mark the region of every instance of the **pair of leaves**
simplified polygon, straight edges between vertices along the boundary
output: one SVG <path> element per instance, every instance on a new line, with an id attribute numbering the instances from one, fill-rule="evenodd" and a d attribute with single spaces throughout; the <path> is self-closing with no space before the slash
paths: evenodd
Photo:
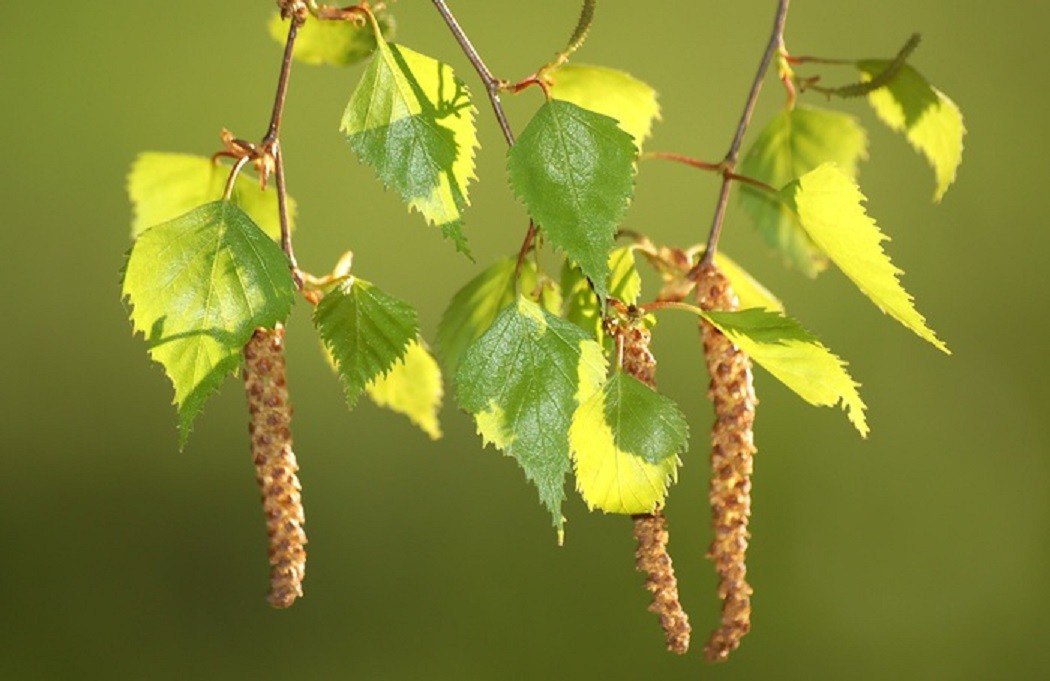
<path id="1" fill-rule="evenodd" d="M 293 53 L 294 58 L 304 63 L 314 65 L 349 66 L 360 62 L 372 55 L 377 47 L 377 39 L 371 26 L 348 21 L 331 21 L 309 17 L 299 29 Z M 275 13 L 269 21 L 268 30 L 273 39 L 282 44 L 286 41 L 288 33 L 288 21 L 284 20 L 279 13 Z M 385 12 L 377 12 L 375 18 L 384 39 L 391 39 L 395 31 L 395 23 L 392 16 Z"/>
<path id="2" fill-rule="evenodd" d="M 128 193 L 133 206 L 132 237 L 136 237 L 147 229 L 181 216 L 203 204 L 221 199 L 229 173 L 229 169 L 204 157 L 184 154 L 147 152 L 139 155 L 133 164 L 127 180 Z M 257 182 L 241 173 L 234 186 L 231 201 L 248 214 L 254 222 L 275 240 L 280 238 L 280 222 L 276 192 L 271 189 L 263 190 Z M 296 203 L 289 197 L 289 218 L 294 221 Z"/>
<path id="3" fill-rule="evenodd" d="M 411 208 L 421 213 L 428 222 L 439 227 L 445 236 L 453 240 L 458 250 L 468 254 L 466 241 L 462 233 L 463 213 L 468 204 L 468 185 L 475 176 L 474 155 L 477 139 L 474 117 L 476 112 L 466 87 L 447 65 L 401 46 L 387 43 L 373 21 L 377 49 L 372 61 L 352 96 L 342 119 L 341 128 L 358 157 L 373 168 L 385 186 L 392 187 Z"/>
<path id="4" fill-rule="evenodd" d="M 131 318 L 134 330 L 145 334 L 151 358 L 161 364 L 174 387 L 179 419 L 180 446 L 184 446 L 195 418 L 224 379 L 240 367 L 243 349 L 257 328 L 273 328 L 287 319 L 294 297 L 294 286 L 286 258 L 277 245 L 239 208 L 230 202 L 218 201 L 203 206 L 142 232 L 129 253 L 123 276 L 122 294 L 132 305 Z"/>

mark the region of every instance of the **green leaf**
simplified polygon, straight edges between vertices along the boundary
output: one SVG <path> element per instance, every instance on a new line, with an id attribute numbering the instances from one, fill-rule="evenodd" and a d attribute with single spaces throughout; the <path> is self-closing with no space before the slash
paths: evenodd
<path id="1" fill-rule="evenodd" d="M 538 488 L 541 501 L 549 510 L 557 527 L 562 528 L 561 504 L 564 499 L 564 478 L 571 466 L 568 433 L 574 411 L 598 389 L 605 375 L 605 359 L 600 346 L 575 325 L 552 315 L 525 298 L 519 297 L 516 304 L 502 311 L 492 325 L 466 352 L 456 376 L 456 396 L 461 407 L 475 416 L 478 430 L 484 439 L 517 460 L 527 476 Z"/>
<path id="2" fill-rule="evenodd" d="M 403 47 L 380 40 L 375 56 L 353 95 L 343 117 L 341 127 L 354 151 L 363 162 L 373 167 L 384 185 L 392 188 L 430 223 L 439 227 L 445 236 L 452 239 L 460 251 L 469 254 L 462 232 L 462 214 L 468 204 L 468 184 L 474 177 L 474 156 L 477 140 L 474 118 L 476 110 L 469 98 L 468 90 L 447 65 Z"/>
<path id="3" fill-rule="evenodd" d="M 963 140 L 966 130 L 961 112 L 954 102 L 932 85 L 910 65 L 904 65 L 888 85 L 869 94 L 868 99 L 880 119 L 893 130 L 904 133 L 914 149 L 924 155 L 933 169 L 937 183 L 934 200 L 939 202 L 955 179 L 963 154 Z M 875 78 L 889 66 L 890 62 L 879 60 L 858 61 L 858 67 L 866 78 Z"/>
<path id="4" fill-rule="evenodd" d="M 809 403 L 818 406 L 834 406 L 841 403 L 850 421 L 862 436 L 866 437 L 869 431 L 864 412 L 865 406 L 858 393 L 858 386 L 846 371 L 847 364 L 831 352 L 797 322 L 776 312 L 758 309 L 750 309 L 737 312 L 713 311 L 702 314 L 753 360 Z"/>
<path id="5" fill-rule="evenodd" d="M 299 30 L 293 54 L 294 58 L 306 64 L 315 65 L 349 66 L 370 57 L 378 45 L 371 25 L 361 25 L 351 21 L 330 21 L 309 17 Z M 271 17 L 268 27 L 270 35 L 282 46 L 286 41 L 289 29 L 288 22 L 280 17 L 280 13 L 276 13 Z M 395 24 L 392 15 L 380 11 L 375 16 L 385 39 L 390 40 L 394 34 Z"/>
<path id="6" fill-rule="evenodd" d="M 925 319 L 915 308 L 913 299 L 900 284 L 898 277 L 902 273 L 890 260 L 880 244 L 889 239 L 868 215 L 861 202 L 867 201 L 853 180 L 833 163 L 821 166 L 784 188 L 781 193 L 787 203 L 794 207 L 807 234 L 850 279 L 882 310 L 945 353 L 951 354 L 946 346 L 927 325 Z"/>
<path id="7" fill-rule="evenodd" d="M 443 396 L 442 374 L 437 362 L 423 344 L 418 340 L 409 344 L 404 356 L 395 363 L 386 375 L 375 378 L 366 387 L 367 394 L 377 405 L 405 415 L 434 441 L 442 437 L 438 416 Z"/>
<path id="8" fill-rule="evenodd" d="M 655 90 L 647 84 L 622 71 L 599 66 L 568 64 L 550 71 L 552 81 L 551 94 L 553 98 L 570 102 L 584 108 L 616 119 L 621 129 L 633 137 L 636 145 L 640 149 L 651 133 L 653 122 L 660 119 L 660 108 Z"/>
<path id="9" fill-rule="evenodd" d="M 738 173 L 778 188 L 782 187 L 825 162 L 835 162 L 853 177 L 857 175 L 859 161 L 867 158 L 867 135 L 854 117 L 837 112 L 800 105 L 783 111 L 764 128 L 741 163 Z M 752 217 L 757 229 L 767 242 L 781 253 L 786 263 L 809 277 L 815 277 L 827 267 L 826 257 L 808 237 L 792 211 L 781 203 L 775 195 L 757 188 L 742 184 L 740 194 L 741 207 Z"/>
<path id="10" fill-rule="evenodd" d="M 629 135 L 618 128 L 614 119 L 589 111 L 569 102 L 553 100 L 543 105 L 509 152 L 508 163 L 511 186 L 551 242 L 563 250 L 594 283 L 599 295 L 607 296 L 608 256 L 613 247 L 615 232 L 626 211 L 633 189 L 634 146 Z"/>
<path id="11" fill-rule="evenodd" d="M 419 334 L 417 312 L 406 303 L 385 293 L 367 281 L 351 277 L 327 292 L 315 310 L 314 321 L 325 347 L 331 355 L 345 389 L 348 404 L 352 408 L 368 384 L 386 375 L 406 354 L 410 345 L 415 342 Z"/>
<path id="12" fill-rule="evenodd" d="M 783 303 L 763 285 L 759 282 L 746 270 L 720 250 L 715 253 L 714 262 L 728 279 L 739 301 L 741 309 L 756 308 L 762 308 L 781 312 L 785 309 Z"/>
<path id="13" fill-rule="evenodd" d="M 294 287 L 287 260 L 276 244 L 263 233 L 241 209 L 227 202 L 213 202 L 143 232 L 130 251 L 123 275 L 122 292 L 132 305 L 131 318 L 134 330 L 145 334 L 151 358 L 161 364 L 174 387 L 179 418 L 180 446 L 184 446 L 196 417 L 226 376 L 236 371 L 242 363 L 242 350 L 258 327 L 273 328 L 288 317 L 294 297 Z"/>
<path id="14" fill-rule="evenodd" d="M 579 268 L 566 259 L 561 276 L 561 288 L 567 300 L 565 318 L 576 324 L 596 338 L 601 338 L 602 330 L 601 309 L 597 298 Z M 609 257 L 609 296 L 629 305 L 637 304 L 641 293 L 641 278 L 636 267 L 633 249 L 629 247 L 623 247 L 613 250 Z"/>
<path id="15" fill-rule="evenodd" d="M 608 513 L 632 514 L 651 513 L 663 505 L 669 484 L 676 476 L 679 454 L 687 450 L 688 428 L 685 418 L 675 403 L 628 375 L 618 372 L 576 412 L 570 430 L 570 441 L 576 472 L 577 488 L 590 509 L 598 508 Z"/>
<path id="16" fill-rule="evenodd" d="M 462 357 L 470 345 L 487 331 L 499 313 L 513 303 L 517 296 L 515 289 L 514 273 L 516 262 L 515 258 L 505 258 L 496 262 L 474 278 L 454 295 L 439 324 L 437 334 L 437 354 L 451 375 L 455 375 Z M 524 263 L 522 271 L 521 291 L 531 291 L 537 286 L 535 267 L 530 263 Z"/>
<path id="17" fill-rule="evenodd" d="M 210 159 L 193 155 L 153 152 L 145 152 L 137 157 L 129 174 L 127 187 L 134 213 L 132 224 L 132 238 L 136 238 L 146 229 L 179 217 L 205 203 L 221 199 L 230 170 L 227 166 L 213 163 Z M 276 191 L 271 189 L 263 190 L 257 181 L 242 173 L 235 184 L 231 200 L 249 215 L 253 221 L 275 240 L 280 239 L 280 223 Z M 295 201 L 289 198 L 289 212 L 293 222 L 296 209 Z"/>

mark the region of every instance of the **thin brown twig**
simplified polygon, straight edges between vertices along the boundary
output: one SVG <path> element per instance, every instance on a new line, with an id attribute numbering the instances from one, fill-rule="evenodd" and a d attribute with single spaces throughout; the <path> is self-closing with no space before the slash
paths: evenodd
<path id="1" fill-rule="evenodd" d="M 432 0 L 435 6 L 483 83 L 495 115 L 508 146 L 513 147 L 516 140 L 500 98 L 500 91 L 507 85 L 495 76 L 485 63 L 454 15 L 445 0 Z M 515 280 L 520 272 L 529 249 L 536 243 L 537 227 L 534 221 L 530 219 L 528 229 L 519 252 L 515 273 Z"/>
<path id="2" fill-rule="evenodd" d="M 772 32 L 754 79 L 731 145 L 723 163 L 725 172 L 704 256 L 691 273 L 692 277 L 699 272 L 700 266 L 713 260 L 724 223 L 731 186 L 735 178 L 730 176 L 735 170 L 743 141 L 751 120 L 766 75 L 776 53 L 783 47 L 783 37 L 790 0 L 779 0 L 777 11 Z"/>
<path id="3" fill-rule="evenodd" d="M 731 172 L 725 168 L 724 163 L 713 163 L 700 160 L 681 154 L 670 152 L 647 152 L 641 156 L 641 160 L 653 159 L 667 160 L 703 170 L 715 172 L 731 180 L 750 185 L 768 192 L 776 193 L 777 189 L 770 185 L 757 179 Z"/>

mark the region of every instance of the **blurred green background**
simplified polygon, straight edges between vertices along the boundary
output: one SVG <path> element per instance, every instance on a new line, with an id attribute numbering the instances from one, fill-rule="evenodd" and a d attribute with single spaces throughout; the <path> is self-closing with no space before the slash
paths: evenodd
<path id="1" fill-rule="evenodd" d="M 5 3 L 0 42 L 4 291 L 8 291 L 2 391 L 4 461 L 0 484 L 0 678 L 686 679 L 691 678 L 1045 678 L 1050 660 L 1050 446 L 1046 248 L 1045 28 L 1050 12 L 1032 2 L 795 2 L 787 43 L 795 54 L 890 56 L 914 29 L 926 38 L 913 63 L 963 107 L 970 133 L 960 178 L 940 207 L 931 204 L 932 174 L 901 138 L 880 126 L 862 101 L 846 104 L 870 129 L 872 154 L 861 175 L 872 213 L 895 241 L 888 247 L 919 307 L 956 354 L 947 359 L 878 312 L 836 271 L 813 283 L 780 268 L 733 202 L 724 247 L 784 298 L 790 311 L 850 362 L 869 405 L 874 435 L 862 442 L 839 412 L 812 409 L 762 373 L 750 575 L 755 588 L 753 632 L 726 666 L 705 667 L 699 648 L 718 618 L 713 569 L 702 557 L 709 538 L 704 437 L 710 420 L 695 329 L 685 317 L 665 320 L 658 333 L 662 388 L 680 401 L 693 423 L 694 445 L 668 508 L 682 596 L 695 624 L 693 654 L 670 657 L 633 564 L 629 521 L 588 513 L 577 498 L 568 504 L 568 544 L 559 550 L 542 509 L 514 462 L 481 447 L 466 416 L 447 406 L 444 439 L 434 445 L 401 418 L 364 403 L 349 414 L 299 304 L 289 332 L 289 358 L 310 541 L 307 597 L 287 613 L 266 607 L 265 533 L 247 448 L 243 394 L 233 380 L 209 406 L 184 454 L 177 453 L 170 387 L 133 336 L 118 297 L 117 272 L 129 243 L 124 175 L 138 150 L 214 152 L 222 125 L 253 139 L 265 131 L 280 51 L 263 30 L 274 3 L 260 0 L 185 0 L 175 3 Z M 483 101 L 479 176 L 467 228 L 480 265 L 458 256 L 351 157 L 336 124 L 361 69 L 296 68 L 284 137 L 292 192 L 302 205 L 298 249 L 306 268 L 325 272 L 346 247 L 357 251 L 357 271 L 418 306 L 430 337 L 447 300 L 481 266 L 519 246 L 525 215 L 505 188 L 502 141 Z M 724 153 L 770 26 L 774 3 L 605 1 L 580 61 L 626 68 L 659 89 L 665 117 L 649 147 L 716 159 Z M 524 76 L 560 48 L 579 10 L 575 1 L 452 2 L 492 69 L 509 79 Z M 706 231 L 717 189 L 715 178 L 673 166 L 645 165 L 627 225 L 670 243 L 691 244 Z M 402 42 L 448 62 L 479 92 L 476 80 L 428 1 L 404 0 L 396 5 Z M 783 95 L 771 80 L 755 119 L 759 126 L 780 107 Z M 508 104 L 519 130 L 539 100 L 531 90 Z M 853 73 L 827 70 L 826 79 L 841 83 Z"/>

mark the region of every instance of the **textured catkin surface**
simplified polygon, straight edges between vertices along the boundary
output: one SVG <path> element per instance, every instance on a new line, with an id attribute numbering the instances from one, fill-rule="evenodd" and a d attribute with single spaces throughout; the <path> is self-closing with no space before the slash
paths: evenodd
<path id="1" fill-rule="evenodd" d="M 756 403 L 750 359 L 707 321 L 701 321 L 700 326 L 706 362 L 711 380 L 709 394 L 715 409 L 711 456 L 712 473 L 709 496 L 713 520 L 714 537 L 708 556 L 715 564 L 719 579 L 718 593 L 723 602 L 721 624 L 712 634 L 705 648 L 707 658 L 712 661 L 724 661 L 749 631 L 752 590 L 746 580 L 746 554 L 749 538 L 748 526 L 751 503 L 751 479 L 755 449 L 753 442 L 753 427 Z M 726 277 L 714 265 L 706 265 L 698 272 L 696 293 L 699 305 L 706 310 L 736 310 L 740 306 Z"/>
<path id="2" fill-rule="evenodd" d="M 653 597 L 649 610 L 657 614 L 666 637 L 668 650 L 681 655 L 688 651 L 691 633 L 691 625 L 679 599 L 677 582 L 672 561 L 667 548 L 669 537 L 666 519 L 659 510 L 654 513 L 633 516 L 634 527 L 633 532 L 637 544 L 636 555 L 636 569 L 647 576 L 646 587 Z M 655 387 L 656 360 L 650 349 L 651 332 L 639 323 L 624 333 L 623 367 L 625 372 L 651 387 Z"/>
<path id="3" fill-rule="evenodd" d="M 271 567 L 271 584 L 268 600 L 274 608 L 288 608 L 303 594 L 302 585 L 306 564 L 304 517 L 297 463 L 292 447 L 292 438 L 290 428 L 292 411 L 285 379 L 284 328 L 274 330 L 258 329 L 243 351 L 246 359 L 244 376 L 250 415 L 249 429 L 253 459 L 265 514 L 269 539 L 269 560 Z"/>

